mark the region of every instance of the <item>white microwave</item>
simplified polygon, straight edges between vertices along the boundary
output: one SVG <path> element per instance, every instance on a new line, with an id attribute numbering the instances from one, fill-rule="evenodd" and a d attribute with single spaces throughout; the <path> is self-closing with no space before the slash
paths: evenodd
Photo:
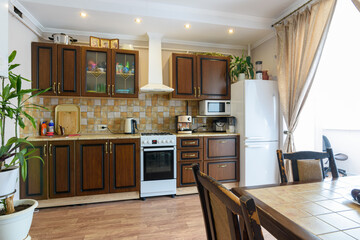
<path id="1" fill-rule="evenodd" d="M 230 100 L 203 100 L 199 102 L 199 115 L 205 116 L 207 115 L 211 116 L 212 115 L 217 116 L 230 115 L 231 113 L 230 114 L 231 109 Z"/>

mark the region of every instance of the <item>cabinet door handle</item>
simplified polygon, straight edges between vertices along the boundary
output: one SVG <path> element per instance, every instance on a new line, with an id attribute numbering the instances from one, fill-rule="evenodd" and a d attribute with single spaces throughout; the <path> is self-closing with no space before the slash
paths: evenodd
<path id="1" fill-rule="evenodd" d="M 195 145 L 196 143 L 196 141 L 193 141 L 189 142 L 185 142 L 186 145 Z"/>
<path id="2" fill-rule="evenodd" d="M 115 92 L 115 85 L 113 83 L 112 88 L 112 93 L 114 96 Z"/>
<path id="3" fill-rule="evenodd" d="M 192 170 L 192 168 L 191 167 L 188 167 L 184 168 L 184 170 Z"/>
<path id="4" fill-rule="evenodd" d="M 49 144 L 49 156 L 52 156 L 52 144 Z"/>
<path id="5" fill-rule="evenodd" d="M 185 154 L 185 157 L 196 157 L 196 154 Z"/>
<path id="6" fill-rule="evenodd" d="M 108 154 L 108 142 L 106 142 L 105 145 L 105 153 Z"/>
<path id="7" fill-rule="evenodd" d="M 194 96 L 197 97 L 196 87 L 194 87 Z"/>
<path id="8" fill-rule="evenodd" d="M 55 95 L 57 93 L 56 88 L 56 82 L 53 83 L 53 89 Z"/>
<path id="9" fill-rule="evenodd" d="M 111 141 L 109 146 L 110 150 L 110 154 L 112 154 L 112 143 Z"/>
<path id="10" fill-rule="evenodd" d="M 201 96 L 200 91 L 200 87 L 198 87 L 198 97 L 200 97 Z"/>
<path id="11" fill-rule="evenodd" d="M 58 86 L 58 94 L 60 94 L 61 93 L 60 88 L 61 83 L 59 81 Z"/>
<path id="12" fill-rule="evenodd" d="M 44 157 L 48 156 L 47 155 L 47 144 L 44 144 L 43 147 Z"/>
<path id="13" fill-rule="evenodd" d="M 218 168 L 226 168 L 227 166 L 227 164 L 221 164 L 223 165 L 218 165 Z"/>
<path id="14" fill-rule="evenodd" d="M 220 141 L 221 144 L 224 144 L 228 142 L 225 140 Z"/>
<path id="15" fill-rule="evenodd" d="M 110 96 L 111 95 L 110 90 L 110 86 L 112 85 L 108 85 L 108 95 Z"/>

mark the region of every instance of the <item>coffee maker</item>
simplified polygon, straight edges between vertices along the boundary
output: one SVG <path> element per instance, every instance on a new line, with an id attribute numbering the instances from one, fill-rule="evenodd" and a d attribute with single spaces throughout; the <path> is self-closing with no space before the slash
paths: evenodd
<path id="1" fill-rule="evenodd" d="M 192 117 L 187 115 L 184 115 L 180 116 L 176 116 L 176 125 L 177 133 L 182 133 L 191 134 L 192 132 L 191 127 Z"/>

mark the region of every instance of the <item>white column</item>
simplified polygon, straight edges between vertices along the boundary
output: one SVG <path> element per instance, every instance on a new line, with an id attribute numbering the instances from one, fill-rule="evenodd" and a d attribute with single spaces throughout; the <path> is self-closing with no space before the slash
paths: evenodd
<path id="1" fill-rule="evenodd" d="M 8 0 L 0 0 L 0 36 L 1 34 L 0 41 L 0 75 L 5 76 L 7 76 L 8 56 Z"/>

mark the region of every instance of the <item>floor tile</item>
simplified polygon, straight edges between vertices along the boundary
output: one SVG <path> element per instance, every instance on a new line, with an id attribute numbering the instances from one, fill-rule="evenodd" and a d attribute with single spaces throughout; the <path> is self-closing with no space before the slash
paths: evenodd
<path id="1" fill-rule="evenodd" d="M 331 225 L 341 230 L 343 230 L 355 228 L 360 227 L 360 224 L 349 219 L 336 213 L 332 213 L 330 214 L 326 214 L 317 216 L 318 218 Z"/>

